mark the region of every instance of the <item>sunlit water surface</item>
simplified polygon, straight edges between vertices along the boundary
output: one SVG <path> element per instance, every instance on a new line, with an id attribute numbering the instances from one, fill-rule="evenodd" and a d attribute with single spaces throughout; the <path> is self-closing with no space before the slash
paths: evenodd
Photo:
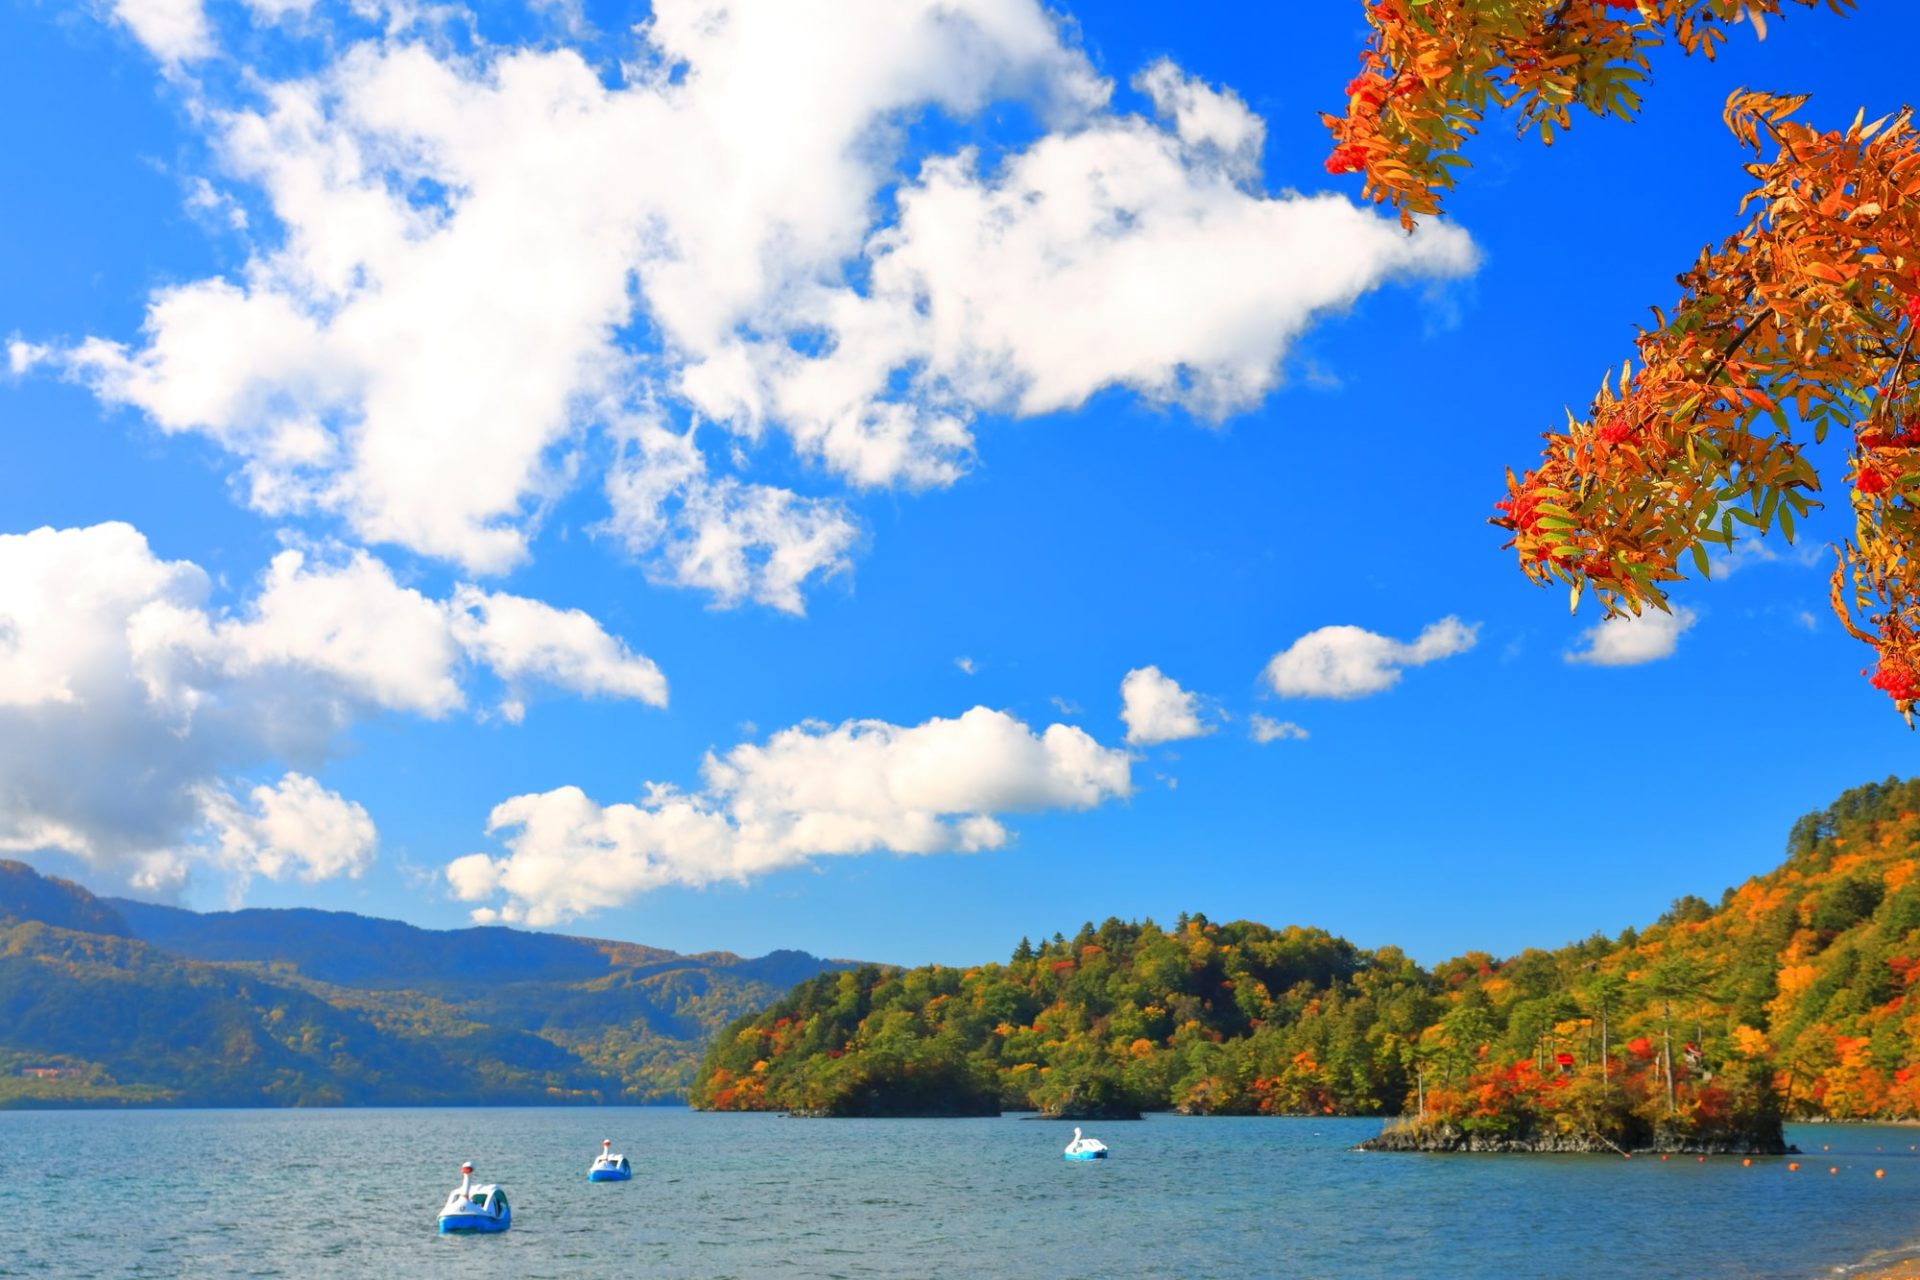
<path id="1" fill-rule="evenodd" d="M 1535 1157 L 1403 1156 L 1352 1152 L 1378 1121 L 1151 1118 L 1143 1123 L 1086 1125 L 1114 1149 L 1108 1161 L 1074 1164 L 1058 1158 L 1070 1128 L 1026 1120 L 814 1121 L 655 1109 L 539 1109 L 0 1113 L 0 1275 L 127 1276 L 689 1277 L 1181 1277 L 1485 1278 L 1818 1277 L 1920 1240 L 1920 1129 L 1799 1127 L 1789 1134 L 1807 1153 L 1795 1174 L 1780 1160 Z M 439 1237 L 434 1216 L 465 1158 L 510 1191 L 515 1225 L 504 1236 Z M 584 1173 L 603 1135 L 635 1160 L 632 1183 L 590 1185 Z"/>

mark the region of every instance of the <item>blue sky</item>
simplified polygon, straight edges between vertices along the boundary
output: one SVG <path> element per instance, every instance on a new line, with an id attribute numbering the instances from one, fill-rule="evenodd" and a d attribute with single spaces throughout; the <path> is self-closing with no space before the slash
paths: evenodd
<path id="1" fill-rule="evenodd" d="M 1433 961 L 1472 947 L 1503 953 L 1648 921 L 1679 893 L 1711 895 L 1776 861 L 1791 820 L 1857 782 L 1905 771 L 1914 746 L 1824 605 L 1843 509 L 1674 597 L 1693 621 L 1677 636 L 1611 637 L 1616 664 L 1568 661 L 1600 620 L 1526 584 L 1484 519 L 1565 405 L 1580 406 L 1700 245 L 1729 231 L 1744 175 L 1718 109 L 1737 85 L 1814 92 L 1809 118 L 1839 123 L 1907 99 L 1891 5 L 1848 19 L 1797 12 L 1762 45 L 1743 32 L 1716 63 L 1665 58 L 1639 123 L 1583 122 L 1548 150 L 1491 121 L 1444 224 L 1406 240 L 1322 170 L 1324 130 L 1364 35 L 1357 7 L 1080 5 L 1054 16 L 1020 0 L 952 4 L 662 6 L 529 9 L 129 0 L 78 10 L 15 1 L 0 9 L 0 324 L 0 846 L 50 871 L 200 906 L 318 904 L 449 927 L 479 916 L 670 946 L 970 963 L 1087 919 L 1180 913 L 1307 923 Z"/>

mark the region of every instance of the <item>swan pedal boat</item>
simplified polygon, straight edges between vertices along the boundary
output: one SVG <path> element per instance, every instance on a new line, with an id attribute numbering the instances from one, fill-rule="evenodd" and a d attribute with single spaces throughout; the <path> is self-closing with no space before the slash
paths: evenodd
<path id="1" fill-rule="evenodd" d="M 1063 1151 L 1063 1158 L 1070 1161 L 1083 1161 L 1108 1158 L 1109 1151 L 1105 1144 L 1096 1139 L 1082 1137 L 1081 1131 L 1077 1126 L 1074 1131 L 1074 1138 Z"/>
<path id="2" fill-rule="evenodd" d="M 628 1158 L 623 1155 L 612 1155 L 597 1158 L 589 1169 L 589 1180 L 595 1182 L 609 1182 L 630 1180 L 632 1172 Z"/>
<path id="3" fill-rule="evenodd" d="M 474 1232 L 481 1233 L 503 1232 L 511 1226 L 511 1210 L 504 1189 L 493 1183 L 474 1187 L 465 1195 L 460 1189 L 453 1190 L 439 1216 L 439 1231 L 443 1234 Z"/>

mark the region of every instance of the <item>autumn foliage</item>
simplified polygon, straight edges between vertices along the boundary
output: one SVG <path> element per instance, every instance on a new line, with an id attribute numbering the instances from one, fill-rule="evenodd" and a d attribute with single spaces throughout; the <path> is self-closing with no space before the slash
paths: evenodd
<path id="1" fill-rule="evenodd" d="M 1666 44 L 1711 58 L 1735 23 L 1747 22 L 1764 37 L 1767 17 L 1780 15 L 1783 0 L 1373 0 L 1362 9 L 1371 32 L 1358 75 L 1346 86 L 1347 110 L 1343 116 L 1322 115 L 1336 142 L 1325 166 L 1331 173 L 1362 173 L 1367 199 L 1393 206 L 1410 229 L 1416 215 L 1439 213 L 1443 193 L 1454 185 L 1452 171 L 1467 164 L 1461 150 L 1494 108 L 1513 110 L 1521 133 L 1534 131 L 1547 143 L 1571 125 L 1575 110 L 1630 120 L 1641 104 L 1638 87 L 1649 77 L 1652 52 Z M 1800 6 L 1850 10 L 1854 0 L 1792 0 Z"/>
<path id="2" fill-rule="evenodd" d="M 1426 969 L 1393 948 L 1364 951 L 1321 931 L 1184 917 L 1169 928 L 1111 920 L 977 968 L 864 969 L 812 979 L 761 1015 L 733 1024 L 712 1045 L 693 1102 L 716 1109 L 808 1109 L 832 1114 L 971 1113 L 1099 1100 L 1199 1114 L 1409 1114 L 1488 1136 L 1594 1137 L 1623 1146 L 1737 1144 L 1781 1117 L 1920 1119 L 1920 781 L 1858 787 L 1793 826 L 1784 865 L 1725 893 L 1718 905 L 1686 897 L 1649 928 L 1504 958 L 1474 952 Z"/>
<path id="3" fill-rule="evenodd" d="M 1639 335 L 1635 360 L 1603 380 L 1585 415 L 1548 434 L 1540 463 L 1509 480 L 1494 522 L 1510 531 L 1524 571 L 1537 582 L 1566 584 L 1574 604 L 1590 589 L 1610 616 L 1668 607 L 1666 589 L 1690 567 L 1708 574 L 1710 550 L 1778 527 L 1790 541 L 1823 486 L 1801 449 L 1838 429 L 1850 444 L 1846 478 L 1855 531 L 1838 552 L 1831 598 L 1845 628 L 1876 651 L 1870 679 L 1909 721 L 1920 684 L 1920 396 L 1914 385 L 1914 334 L 1920 309 L 1920 145 L 1909 111 L 1826 130 L 1793 119 L 1806 98 L 1739 90 L 1728 100 L 1724 122 L 1753 156 L 1740 227 L 1681 274 L 1682 296 Z M 1364 8 L 1372 33 L 1343 116 L 1324 117 L 1336 138 L 1327 169 L 1364 174 L 1366 197 L 1395 207 L 1410 228 L 1416 215 L 1437 214 L 1467 139 L 1496 105 L 1548 142 L 1581 111 L 1632 118 L 1652 51 L 1667 43 L 1712 56 L 1731 25 L 1747 22 L 1763 37 L 1784 0 L 1378 0 Z M 1848 12 L 1852 0 L 1823 0 L 1834 12 Z"/>

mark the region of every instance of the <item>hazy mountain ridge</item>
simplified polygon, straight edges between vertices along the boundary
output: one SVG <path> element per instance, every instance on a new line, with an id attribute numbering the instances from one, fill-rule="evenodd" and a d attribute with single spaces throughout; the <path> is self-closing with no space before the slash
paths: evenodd
<path id="1" fill-rule="evenodd" d="M 683 1097 L 705 1043 L 718 1028 L 769 1003 L 796 981 L 847 966 L 790 950 L 748 960 L 723 951 L 690 956 L 638 944 L 489 927 L 439 931 L 349 913 L 300 909 L 202 913 L 124 899 L 106 899 L 17 862 L 0 860 L 0 1105 L 168 1102 L 183 1105 L 276 1105 L 675 1101 Z"/>

